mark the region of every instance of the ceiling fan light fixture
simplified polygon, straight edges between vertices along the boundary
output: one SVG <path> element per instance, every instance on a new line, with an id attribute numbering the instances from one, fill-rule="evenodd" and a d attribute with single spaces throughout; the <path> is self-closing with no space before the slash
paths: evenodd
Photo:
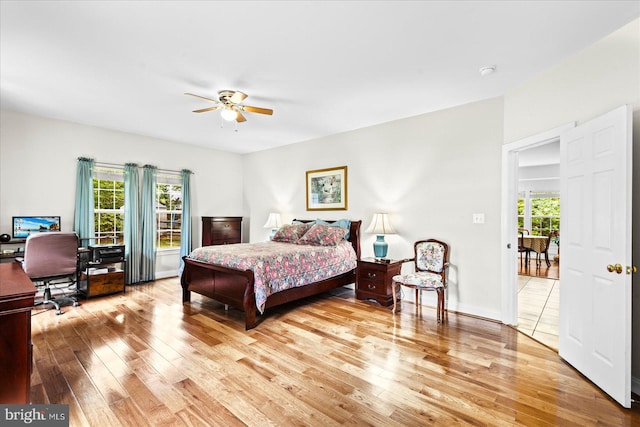
<path id="1" fill-rule="evenodd" d="M 230 107 L 226 107 L 221 111 L 221 115 L 224 120 L 229 121 L 233 121 L 237 119 L 237 112 Z"/>

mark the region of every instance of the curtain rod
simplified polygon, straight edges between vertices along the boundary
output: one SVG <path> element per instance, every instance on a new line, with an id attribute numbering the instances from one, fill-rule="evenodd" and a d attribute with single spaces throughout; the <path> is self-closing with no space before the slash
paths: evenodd
<path id="1" fill-rule="evenodd" d="M 94 162 L 95 167 L 96 166 L 109 167 L 113 167 L 124 168 L 125 164 L 119 164 L 104 162 Z M 167 169 L 155 169 L 159 172 L 166 172 L 178 174 L 181 174 L 182 171 L 173 170 Z M 188 171 L 192 174 L 196 174 L 194 172 L 190 171 Z"/>

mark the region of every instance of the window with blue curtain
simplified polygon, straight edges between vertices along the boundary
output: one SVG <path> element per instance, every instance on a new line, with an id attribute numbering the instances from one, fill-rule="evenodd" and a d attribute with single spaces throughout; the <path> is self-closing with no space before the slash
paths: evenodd
<path id="1" fill-rule="evenodd" d="M 139 198 L 140 197 L 139 186 L 138 164 L 126 163 L 124 170 L 124 188 L 125 192 L 124 219 L 124 231 L 125 255 L 127 263 L 126 274 L 126 284 L 138 283 L 140 280 L 140 273 L 142 253 L 141 252 L 141 242 Z"/>
<path id="2" fill-rule="evenodd" d="M 182 258 L 191 252 L 192 233 L 190 201 L 191 197 L 190 192 L 190 179 L 192 172 L 186 169 L 181 171 L 182 199 L 182 218 L 181 231 L 180 254 L 180 271 L 181 273 L 184 263 Z"/>
<path id="3" fill-rule="evenodd" d="M 146 165 L 143 168 L 143 176 L 141 206 L 141 228 L 142 232 L 141 241 L 141 262 L 140 281 L 150 281 L 155 279 L 156 227 L 156 166 Z"/>
<path id="4" fill-rule="evenodd" d="M 93 180 L 93 174 L 94 160 L 88 158 L 80 157 L 78 159 L 76 179 L 75 209 L 74 220 L 74 230 L 81 240 L 81 245 L 86 245 L 90 243 L 89 239 L 93 238 L 95 233 L 94 222 L 94 203 Z"/>

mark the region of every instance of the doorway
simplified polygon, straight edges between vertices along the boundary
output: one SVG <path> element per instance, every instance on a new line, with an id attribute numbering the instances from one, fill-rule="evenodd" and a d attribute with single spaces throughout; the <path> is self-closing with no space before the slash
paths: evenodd
<path id="1" fill-rule="evenodd" d="M 519 246 L 525 245 L 526 251 L 519 251 L 517 286 L 518 299 L 517 306 L 517 329 L 549 347 L 557 351 L 559 339 L 559 258 L 560 198 L 560 147 L 559 138 L 554 140 L 518 151 L 518 201 L 517 205 L 518 217 L 518 229 L 525 237 L 523 242 L 518 242 Z M 530 236 L 541 237 L 554 235 L 554 243 L 545 242 L 546 251 L 544 255 L 531 250 L 528 246 L 532 243 Z M 536 249 L 540 242 L 539 238 L 536 242 Z"/>
<path id="2" fill-rule="evenodd" d="M 503 323 L 517 327 L 518 323 L 518 299 L 519 291 L 525 288 L 518 282 L 518 235 L 514 230 L 518 229 L 518 216 L 515 207 L 518 202 L 520 157 L 527 158 L 526 150 L 532 150 L 530 154 L 542 151 L 539 147 L 559 141 L 561 134 L 568 129 L 575 127 L 574 122 L 543 133 L 514 142 L 503 146 L 502 158 L 503 162 L 502 185 L 502 234 L 505 245 L 502 252 L 503 263 L 502 276 L 502 303 Z M 550 293 L 558 286 L 552 284 Z"/>

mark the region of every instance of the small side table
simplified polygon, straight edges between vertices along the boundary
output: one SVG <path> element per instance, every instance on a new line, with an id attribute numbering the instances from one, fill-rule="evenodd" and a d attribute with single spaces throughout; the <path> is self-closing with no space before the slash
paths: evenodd
<path id="1" fill-rule="evenodd" d="M 399 274 L 404 260 L 388 260 L 388 262 L 378 261 L 374 258 L 364 258 L 358 261 L 356 280 L 356 298 L 360 300 L 368 299 L 372 299 L 384 306 L 390 306 L 393 302 L 393 288 L 392 277 Z M 397 289 L 398 294 L 401 290 Z M 400 295 L 397 295 L 398 300 Z"/>

